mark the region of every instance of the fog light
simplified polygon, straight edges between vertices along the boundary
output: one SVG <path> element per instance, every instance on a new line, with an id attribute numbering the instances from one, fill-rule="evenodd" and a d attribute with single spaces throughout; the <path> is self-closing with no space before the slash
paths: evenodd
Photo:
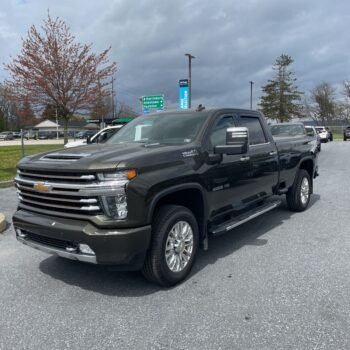
<path id="1" fill-rule="evenodd" d="M 27 237 L 27 234 L 23 232 L 22 231 L 21 229 L 17 228 L 15 228 L 15 231 L 18 237 L 23 238 L 23 239 Z"/>
<path id="2" fill-rule="evenodd" d="M 79 251 L 84 254 L 93 255 L 95 255 L 95 252 L 86 244 L 79 244 Z"/>

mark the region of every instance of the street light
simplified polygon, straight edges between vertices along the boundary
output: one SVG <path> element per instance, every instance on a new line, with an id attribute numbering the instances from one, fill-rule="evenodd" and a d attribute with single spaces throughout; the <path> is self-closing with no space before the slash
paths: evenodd
<path id="1" fill-rule="evenodd" d="M 195 56 L 190 55 L 192 54 L 186 53 L 185 56 L 187 56 L 189 60 L 188 70 L 189 69 L 188 75 L 189 73 L 188 78 L 189 94 L 189 101 L 188 105 L 190 109 L 191 107 L 191 60 L 195 58 Z"/>

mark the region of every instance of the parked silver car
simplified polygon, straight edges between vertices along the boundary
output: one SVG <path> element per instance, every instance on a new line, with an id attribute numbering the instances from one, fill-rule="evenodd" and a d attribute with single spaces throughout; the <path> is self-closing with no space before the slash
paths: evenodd
<path id="1" fill-rule="evenodd" d="M 0 141 L 7 140 L 12 140 L 14 139 L 13 132 L 9 131 L 3 131 L 5 132 L 1 132 L 0 135 Z"/>

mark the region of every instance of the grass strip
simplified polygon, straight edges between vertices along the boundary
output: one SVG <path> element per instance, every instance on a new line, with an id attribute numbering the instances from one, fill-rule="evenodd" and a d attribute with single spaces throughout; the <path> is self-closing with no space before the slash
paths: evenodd
<path id="1" fill-rule="evenodd" d="M 21 160 L 22 156 L 21 146 L 0 146 L 0 181 L 8 181 L 13 179 L 16 173 L 16 164 Z M 55 150 L 62 148 L 62 145 L 53 144 L 55 145 L 25 145 L 25 152 L 26 156 L 40 153 L 48 151 Z"/>

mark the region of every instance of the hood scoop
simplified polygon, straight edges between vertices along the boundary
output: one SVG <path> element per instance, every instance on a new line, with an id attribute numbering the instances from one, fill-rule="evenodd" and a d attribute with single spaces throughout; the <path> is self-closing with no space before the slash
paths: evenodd
<path id="1" fill-rule="evenodd" d="M 48 154 L 40 158 L 40 160 L 47 161 L 62 161 L 67 162 L 76 161 L 82 158 L 84 158 L 89 156 L 92 154 L 84 153 L 76 153 L 72 154 L 66 153 L 50 153 L 52 154 Z"/>

